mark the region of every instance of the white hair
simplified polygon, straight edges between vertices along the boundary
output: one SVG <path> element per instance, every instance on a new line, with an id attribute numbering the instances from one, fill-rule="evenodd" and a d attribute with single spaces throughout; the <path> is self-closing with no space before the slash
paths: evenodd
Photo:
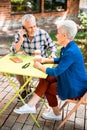
<path id="1" fill-rule="evenodd" d="M 57 28 L 61 28 L 62 32 L 67 34 L 69 39 L 73 40 L 75 37 L 77 33 L 78 29 L 77 28 L 77 24 L 72 20 L 64 20 L 62 21 L 57 24 Z"/>
<path id="2" fill-rule="evenodd" d="M 32 21 L 35 21 L 36 23 L 36 20 L 34 16 L 35 15 L 29 14 L 27 14 L 23 16 L 22 19 L 22 24 L 26 21 L 30 21 L 28 22 Z"/>

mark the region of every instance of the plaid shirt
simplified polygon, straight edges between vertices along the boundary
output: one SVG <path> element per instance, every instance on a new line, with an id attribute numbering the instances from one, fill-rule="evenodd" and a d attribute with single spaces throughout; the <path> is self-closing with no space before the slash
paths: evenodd
<path id="1" fill-rule="evenodd" d="M 23 50 L 26 54 L 33 55 L 34 55 L 34 51 L 38 49 L 41 50 L 41 56 L 43 57 L 47 57 L 47 51 L 50 51 L 51 54 L 55 54 L 56 52 L 56 48 L 55 43 L 53 43 L 52 39 L 50 37 L 47 32 L 39 28 L 37 28 L 33 39 L 31 40 L 33 41 L 30 41 L 28 36 L 26 34 L 26 36 L 23 41 L 22 46 L 21 46 Z M 18 32 L 15 36 L 15 42 L 12 43 L 10 50 L 14 52 L 15 50 L 14 49 L 14 45 L 19 41 L 20 37 L 19 33 Z"/>

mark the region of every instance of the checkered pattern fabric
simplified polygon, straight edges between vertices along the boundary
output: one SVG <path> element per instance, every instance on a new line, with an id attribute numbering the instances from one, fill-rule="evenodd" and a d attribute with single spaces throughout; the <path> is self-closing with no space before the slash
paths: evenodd
<path id="1" fill-rule="evenodd" d="M 56 50 L 55 43 L 54 44 L 48 33 L 42 29 L 38 28 L 37 29 L 35 33 L 34 38 L 33 37 L 32 41 L 30 41 L 28 36 L 27 34 L 25 38 L 24 39 L 24 40 L 22 44 L 22 48 L 26 54 L 33 55 L 34 55 L 34 51 L 38 49 L 42 50 L 41 51 L 41 56 L 46 57 L 47 57 L 47 51 L 50 51 L 51 54 L 55 54 Z M 18 32 L 15 36 L 15 40 L 12 44 L 11 49 L 11 51 L 14 51 L 14 45 L 19 41 L 20 37 L 19 33 Z"/>

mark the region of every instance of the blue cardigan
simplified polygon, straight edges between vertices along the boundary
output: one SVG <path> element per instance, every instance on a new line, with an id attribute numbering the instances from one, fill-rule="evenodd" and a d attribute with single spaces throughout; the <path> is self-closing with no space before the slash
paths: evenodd
<path id="1" fill-rule="evenodd" d="M 54 76 L 58 78 L 57 83 L 57 88 L 58 96 L 63 100 L 71 98 L 76 98 L 74 97 L 82 96 L 87 90 L 87 76 L 84 64 L 84 60 L 81 52 L 77 45 L 74 41 L 71 41 L 64 49 L 64 46 L 61 50 L 60 54 L 60 58 L 54 58 L 54 63 L 57 64 L 59 64 L 54 68 L 49 68 L 49 66 L 46 70 L 46 73 L 50 76 Z"/>

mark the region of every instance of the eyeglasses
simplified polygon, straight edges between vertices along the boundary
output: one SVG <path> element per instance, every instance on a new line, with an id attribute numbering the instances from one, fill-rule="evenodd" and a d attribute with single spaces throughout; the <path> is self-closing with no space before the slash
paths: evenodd
<path id="1" fill-rule="evenodd" d="M 22 68 L 25 69 L 28 67 L 29 67 L 30 63 L 27 63 L 23 65 Z"/>

